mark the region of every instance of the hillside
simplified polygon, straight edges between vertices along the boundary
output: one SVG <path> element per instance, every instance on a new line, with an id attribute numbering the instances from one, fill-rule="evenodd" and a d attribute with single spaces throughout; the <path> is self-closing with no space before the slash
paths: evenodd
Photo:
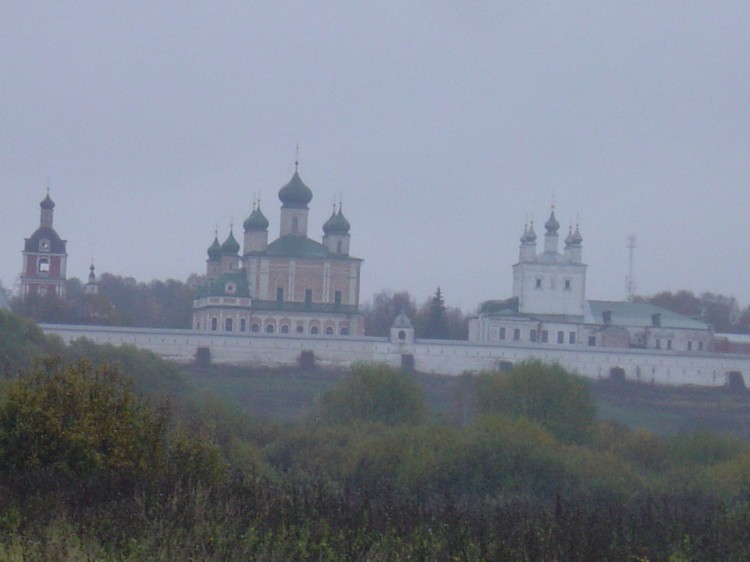
<path id="1" fill-rule="evenodd" d="M 684 387 L 670 387 L 643 383 L 600 381 L 590 381 L 589 386 L 599 419 L 614 421 L 630 428 L 642 427 L 656 434 L 667 435 L 687 433 L 699 430 L 733 434 L 750 440 L 750 392 L 731 392 L 724 388 Z M 262 369 L 251 369 L 231 366 L 213 365 L 207 368 L 186 367 L 186 371 L 197 387 L 210 392 L 234 404 L 242 411 L 253 416 L 285 422 L 299 421 L 311 412 L 317 398 L 326 392 L 346 375 L 343 371 L 317 369 L 313 371 Z M 472 378 L 415 373 L 413 377 L 424 388 L 429 409 L 436 417 L 462 423 L 473 417 Z"/>

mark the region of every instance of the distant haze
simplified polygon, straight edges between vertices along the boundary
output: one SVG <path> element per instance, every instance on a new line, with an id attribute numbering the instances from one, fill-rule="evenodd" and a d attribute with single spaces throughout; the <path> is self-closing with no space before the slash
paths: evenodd
<path id="1" fill-rule="evenodd" d="M 636 235 L 635 271 L 638 293 L 683 289 L 724 293 L 750 305 L 750 261 L 747 257 L 750 174 L 750 5 L 745 3 L 633 2 L 435 2 L 265 2 L 5 3 L 0 20 L 0 182 L 0 281 L 12 288 L 20 271 L 23 240 L 38 227 L 38 206 L 50 177 L 57 232 L 68 241 L 68 277 L 86 278 L 92 256 L 98 270 L 148 280 L 202 273 L 215 224 L 223 241 L 232 218 L 237 239 L 256 195 L 271 223 L 271 237 L 278 235 L 278 191 L 294 171 L 295 145 L 300 144 L 300 175 L 313 191 L 309 236 L 318 239 L 335 197 L 343 196 L 343 210 L 352 226 L 351 254 L 364 258 L 362 300 L 383 288 L 408 290 L 421 302 L 440 285 L 447 303 L 470 310 L 484 299 L 508 297 L 524 221 L 533 217 L 539 237 L 554 199 L 563 239 L 569 225 L 580 221 L 590 299 L 624 299 L 628 234 Z"/>

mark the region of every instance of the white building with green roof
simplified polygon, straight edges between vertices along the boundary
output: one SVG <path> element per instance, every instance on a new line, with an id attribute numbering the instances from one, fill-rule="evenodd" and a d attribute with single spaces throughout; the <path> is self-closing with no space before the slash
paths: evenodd
<path id="1" fill-rule="evenodd" d="M 508 300 L 485 303 L 477 317 L 470 320 L 469 340 L 475 342 L 494 342 L 513 345 L 519 344 L 557 347 L 622 348 L 665 350 L 688 353 L 713 350 L 713 332 L 710 326 L 704 323 L 647 303 L 586 300 L 586 266 L 582 261 L 582 238 L 578 225 L 571 227 L 565 240 L 563 253 L 558 251 L 558 232 L 560 227 L 553 210 L 545 225 L 545 237 L 543 250 L 537 253 L 533 223 L 525 227 L 521 240 L 518 262 L 513 265 L 513 296 Z"/>

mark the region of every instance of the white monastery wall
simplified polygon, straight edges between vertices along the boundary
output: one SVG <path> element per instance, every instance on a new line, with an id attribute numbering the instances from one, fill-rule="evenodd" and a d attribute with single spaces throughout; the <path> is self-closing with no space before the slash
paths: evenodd
<path id="1" fill-rule="evenodd" d="M 199 347 L 210 348 L 212 362 L 240 365 L 277 367 L 295 365 L 302 351 L 313 351 L 317 365 L 332 367 L 346 367 L 357 361 L 382 362 L 394 367 L 401 366 L 402 355 L 413 355 L 415 370 L 447 375 L 456 375 L 469 371 L 496 370 L 504 363 L 514 363 L 529 359 L 560 363 L 565 368 L 590 378 L 607 377 L 613 367 L 623 368 L 627 379 L 674 385 L 690 384 L 705 386 L 724 385 L 729 371 L 740 371 L 748 382 L 750 374 L 750 355 L 703 353 L 682 354 L 676 351 L 661 350 L 592 348 L 584 345 L 568 346 L 485 343 L 445 340 L 420 340 L 403 343 L 375 337 L 348 337 L 247 334 L 222 334 L 189 330 L 171 330 L 68 325 L 42 325 L 45 333 L 58 335 L 67 343 L 80 338 L 86 338 L 98 344 L 129 345 L 150 350 L 166 359 L 181 362 L 192 362 Z"/>

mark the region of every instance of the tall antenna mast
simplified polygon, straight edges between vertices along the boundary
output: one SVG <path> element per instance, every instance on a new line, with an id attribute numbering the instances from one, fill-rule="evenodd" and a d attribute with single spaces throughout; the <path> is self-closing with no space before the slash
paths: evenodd
<path id="1" fill-rule="evenodd" d="M 626 277 L 626 288 L 628 301 L 632 301 L 635 295 L 636 289 L 636 285 L 634 273 L 634 253 L 636 246 L 636 237 L 631 234 L 627 239 L 628 243 L 629 259 L 629 265 L 628 274 Z"/>

